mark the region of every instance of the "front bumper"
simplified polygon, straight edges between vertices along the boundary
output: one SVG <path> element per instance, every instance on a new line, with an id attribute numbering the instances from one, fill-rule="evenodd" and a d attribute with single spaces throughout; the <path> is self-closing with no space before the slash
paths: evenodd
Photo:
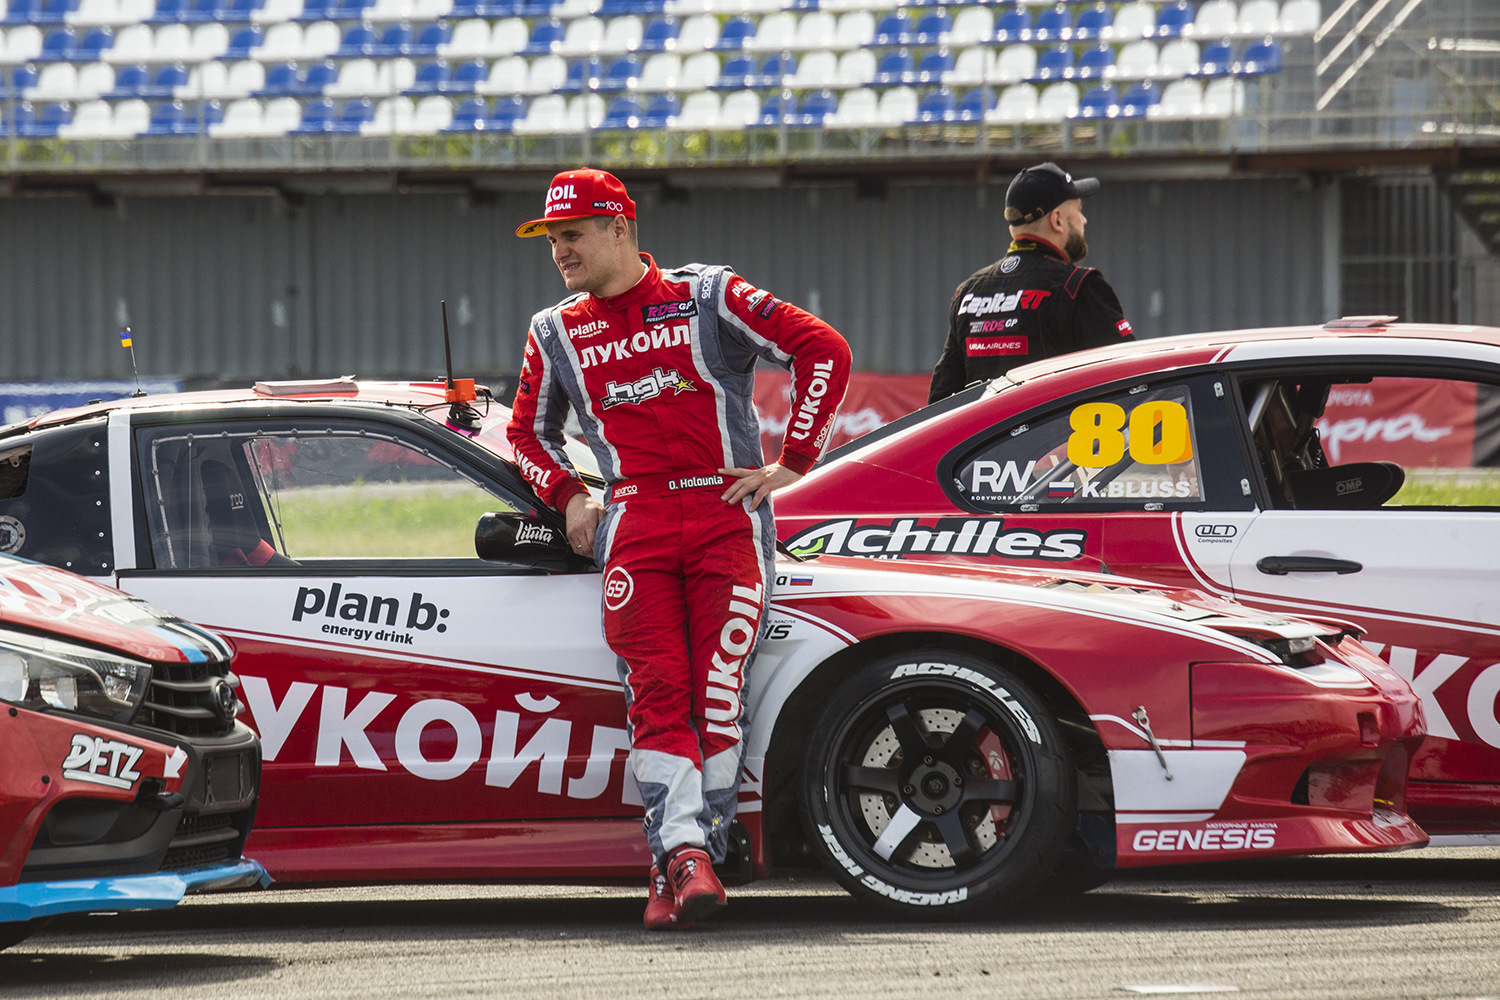
<path id="1" fill-rule="evenodd" d="M 272 880 L 259 863 L 242 858 L 238 861 L 189 871 L 84 879 L 30 882 L 0 887 L 0 922 L 24 921 L 65 914 L 105 910 L 166 909 L 173 907 L 187 894 L 238 889 L 265 888 Z"/>

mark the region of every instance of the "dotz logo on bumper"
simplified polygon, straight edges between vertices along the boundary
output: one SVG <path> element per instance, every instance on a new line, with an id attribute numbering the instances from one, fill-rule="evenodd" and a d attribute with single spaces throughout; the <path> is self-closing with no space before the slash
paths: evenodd
<path id="1" fill-rule="evenodd" d="M 915 518 L 901 518 L 888 523 L 862 523 L 856 518 L 831 519 L 804 530 L 786 543 L 794 555 L 847 555 L 901 559 L 911 555 L 941 553 L 976 556 L 993 554 L 1005 558 L 1065 561 L 1082 557 L 1087 531 L 1070 529 L 1041 531 L 1024 528 L 1005 529 L 1003 518 L 939 518 L 934 526 L 919 526 Z"/>
<path id="2" fill-rule="evenodd" d="M 71 740 L 70 750 L 63 764 L 63 775 L 67 779 L 101 785 L 124 790 L 132 788 L 142 775 L 135 767 L 144 753 L 144 749 L 122 741 L 75 733 Z"/>
<path id="3" fill-rule="evenodd" d="M 350 624 L 325 623 L 320 627 L 323 633 L 351 637 L 355 639 L 415 644 L 414 632 L 447 632 L 447 625 L 441 621 L 449 617 L 449 610 L 424 601 L 422 593 L 414 591 L 408 599 L 344 591 L 341 583 L 335 582 L 327 589 L 304 586 L 298 588 L 291 615 L 292 621 L 301 622 L 305 616 L 320 615 L 325 618 L 341 620 Z M 364 623 L 385 628 L 364 627 Z"/>

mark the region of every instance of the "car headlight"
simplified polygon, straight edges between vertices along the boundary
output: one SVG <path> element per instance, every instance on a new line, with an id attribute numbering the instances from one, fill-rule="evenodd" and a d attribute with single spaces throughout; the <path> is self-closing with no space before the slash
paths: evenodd
<path id="1" fill-rule="evenodd" d="M 133 659 L 47 637 L 0 630 L 0 700 L 35 709 L 53 708 L 101 716 L 123 723 L 131 722 L 143 702 L 151 677 L 151 665 Z"/>

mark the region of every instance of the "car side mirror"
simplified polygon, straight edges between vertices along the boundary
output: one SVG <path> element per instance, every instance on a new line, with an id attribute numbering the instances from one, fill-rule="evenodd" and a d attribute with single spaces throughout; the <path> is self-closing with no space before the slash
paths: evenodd
<path id="1" fill-rule="evenodd" d="M 478 521 L 475 534 L 476 553 L 482 559 L 524 569 L 532 569 L 555 573 L 568 572 L 591 565 L 571 551 L 564 532 L 545 523 L 535 516 L 514 512 L 490 512 L 482 515 Z"/>

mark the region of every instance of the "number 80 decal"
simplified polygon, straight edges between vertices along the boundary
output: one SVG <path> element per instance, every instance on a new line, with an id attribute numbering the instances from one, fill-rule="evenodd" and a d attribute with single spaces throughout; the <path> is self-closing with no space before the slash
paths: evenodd
<path id="1" fill-rule="evenodd" d="M 1186 461 L 1192 457 L 1193 451 L 1188 416 L 1182 404 L 1167 399 L 1141 403 L 1130 412 L 1128 420 L 1128 449 L 1131 459 L 1140 464 L 1167 465 Z M 1121 406 L 1111 403 L 1088 403 L 1077 407 L 1070 413 L 1070 425 L 1073 430 L 1067 442 L 1067 458 L 1076 466 L 1087 468 L 1107 467 L 1121 461 L 1127 451 L 1127 414 Z"/>

